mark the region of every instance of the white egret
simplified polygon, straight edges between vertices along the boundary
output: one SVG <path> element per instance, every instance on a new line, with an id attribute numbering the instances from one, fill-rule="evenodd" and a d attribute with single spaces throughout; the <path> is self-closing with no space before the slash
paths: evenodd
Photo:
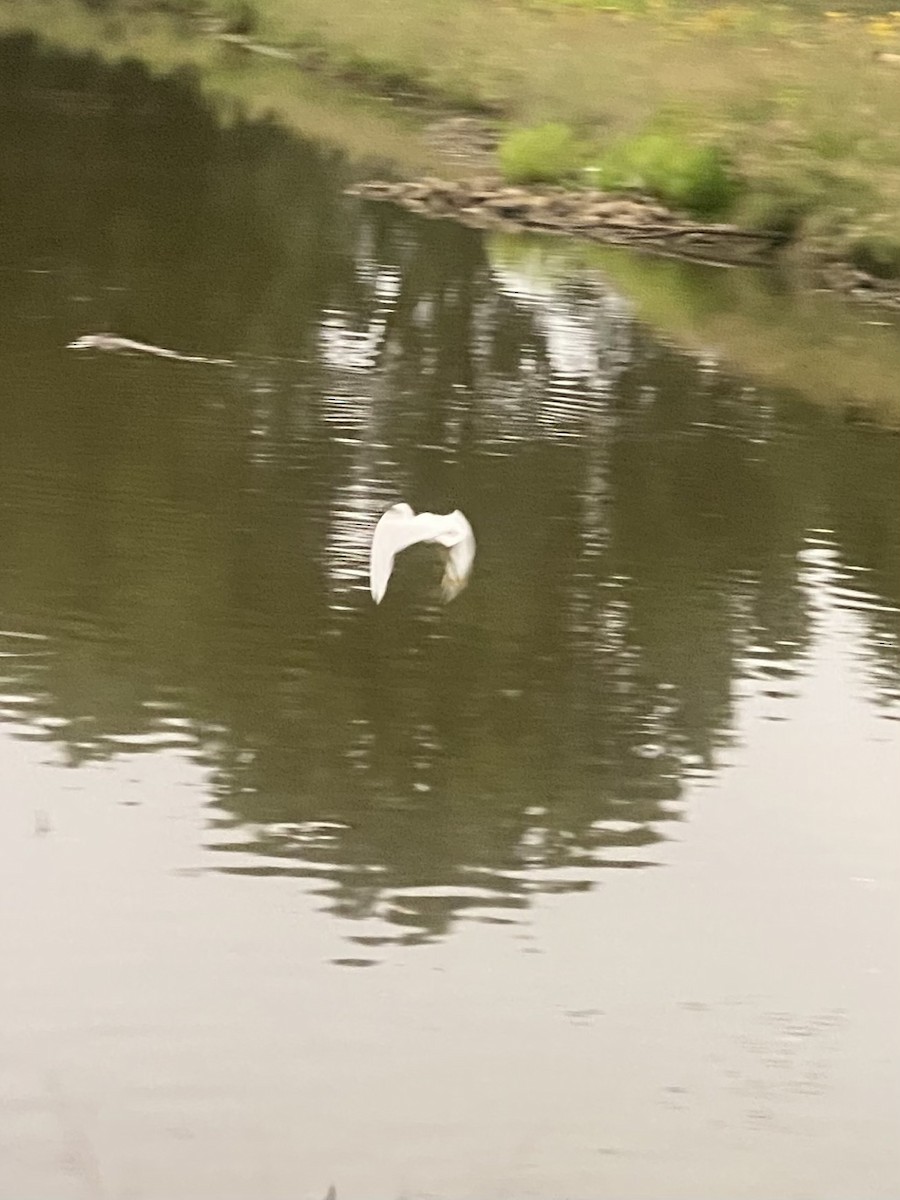
<path id="1" fill-rule="evenodd" d="M 370 557 L 370 583 L 372 596 L 376 604 L 380 603 L 385 593 L 393 568 L 395 556 L 403 550 L 417 543 L 429 543 L 438 545 L 444 555 L 445 569 L 442 581 L 442 591 L 445 602 L 451 600 L 466 586 L 473 566 L 476 545 L 472 527 L 461 511 L 455 510 L 449 514 L 415 513 L 407 503 L 398 503 L 387 509 L 376 524 L 372 539 Z"/>

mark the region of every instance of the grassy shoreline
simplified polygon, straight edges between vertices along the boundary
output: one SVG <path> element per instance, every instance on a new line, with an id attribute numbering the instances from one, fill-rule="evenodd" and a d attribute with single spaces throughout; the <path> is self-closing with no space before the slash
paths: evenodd
<path id="1" fill-rule="evenodd" d="M 796 291 L 789 272 L 754 269 L 711 270 L 680 258 L 669 258 L 610 247 L 596 241 L 488 229 L 484 242 L 490 259 L 513 264 L 516 270 L 534 270 L 549 281 L 584 269 L 620 288 L 640 319 L 686 347 L 715 352 L 743 372 L 842 411 L 850 400 L 878 424 L 898 428 L 896 333 L 900 327 L 900 314 L 847 305 L 839 296 Z M 185 70 L 220 122 L 273 116 L 300 136 L 317 138 L 345 149 L 352 177 L 362 180 L 384 170 L 409 180 L 441 169 L 422 131 L 430 117 L 421 110 L 368 102 L 354 89 L 337 87 L 319 74 L 298 71 L 266 56 L 245 56 L 198 32 L 195 22 L 178 22 L 149 11 L 109 29 L 110 17 L 89 12 L 74 0 L 0 0 L 0 33 L 40 36 L 47 49 L 78 55 L 88 53 L 112 65 L 136 59 L 152 74 L 167 78 Z"/>
<path id="2" fill-rule="evenodd" d="M 842 260 L 880 279 L 900 278 L 900 12 L 866 13 L 742 3 L 709 4 L 696 0 L 510 0 L 179 0 L 211 32 L 230 33 L 269 47 L 290 49 L 306 65 L 369 91 L 499 116 L 509 135 L 500 160 L 511 183 L 541 174 L 548 183 L 634 185 L 702 215 L 720 214 L 744 227 L 790 231 L 803 262 Z M 530 162 L 522 173 L 522 143 L 531 138 Z M 109 0 L 113 9 L 133 11 L 127 0 Z"/>
<path id="3" fill-rule="evenodd" d="M 697 215 L 721 217 L 749 229 L 772 229 L 790 234 L 793 262 L 828 287 L 852 288 L 855 268 L 893 287 L 900 278 L 900 11 L 869 14 L 741 3 L 714 5 L 694 0 L 317 0 L 107 0 L 92 9 L 98 28 L 136 27 L 163 8 L 190 36 L 226 52 L 223 36 L 265 53 L 286 54 L 310 76 L 338 77 L 357 90 L 450 109 L 492 113 L 506 136 L 499 159 L 509 181 L 558 181 L 570 186 L 636 187 Z M 65 0 L 31 0 L 31 14 L 58 10 Z"/>

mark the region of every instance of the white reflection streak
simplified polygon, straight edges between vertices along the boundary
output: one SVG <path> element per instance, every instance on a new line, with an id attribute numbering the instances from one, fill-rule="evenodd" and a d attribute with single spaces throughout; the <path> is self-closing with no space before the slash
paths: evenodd
<path id="1" fill-rule="evenodd" d="M 393 491 L 378 478 L 376 467 L 368 455 L 363 455 L 352 467 L 347 481 L 338 488 L 330 514 L 329 530 L 324 553 L 330 593 L 329 607 L 337 610 L 348 609 L 353 592 L 367 593 L 369 585 L 369 551 L 372 531 L 381 513 L 393 497 Z"/>
<path id="2" fill-rule="evenodd" d="M 383 347 L 388 319 L 400 290 L 399 272 L 393 268 L 383 268 L 375 277 L 373 287 L 376 298 L 379 302 L 367 327 L 361 330 L 352 328 L 351 314 L 342 309 L 329 308 L 324 310 L 324 318 L 319 330 L 322 355 L 327 365 L 338 370 L 368 370 L 376 366 Z"/>
<path id="3" fill-rule="evenodd" d="M 350 314 L 329 308 L 319 331 L 324 363 L 338 373 L 367 371 L 372 382 L 370 394 L 342 395 L 340 387 L 324 398 L 325 419 L 335 427 L 335 441 L 352 449 L 349 468 L 333 499 L 323 553 L 325 571 L 329 587 L 329 607 L 338 612 L 351 608 L 355 593 L 367 593 L 369 584 L 369 550 L 372 530 L 384 509 L 396 498 L 396 466 L 383 439 L 382 420 L 384 409 L 379 393 L 379 376 L 371 374 L 383 350 L 387 323 L 401 289 L 398 269 L 376 265 L 364 254 L 357 261 L 357 280 L 371 288 L 377 302 L 373 316 L 365 331 L 353 330 Z"/>
<path id="4" fill-rule="evenodd" d="M 559 388 L 545 390 L 541 424 L 562 433 L 576 419 L 587 444 L 588 466 L 581 490 L 581 560 L 573 583 L 570 619 L 575 641 L 591 657 L 605 658 L 613 649 L 613 604 L 606 589 L 599 586 L 603 578 L 602 558 L 610 539 L 608 472 L 613 418 L 605 402 L 612 385 L 630 361 L 631 314 L 624 300 L 589 276 L 582 277 L 594 291 L 589 299 L 572 295 L 549 274 L 542 258 L 529 261 L 527 273 L 496 263 L 491 267 L 500 289 L 517 304 L 527 308 L 544 337 L 551 370 L 561 383 L 582 382 L 602 399 L 599 405 L 573 407 Z"/>
<path id="5" fill-rule="evenodd" d="M 515 302 L 529 310 L 544 338 L 552 372 L 563 378 L 584 380 L 593 388 L 607 387 L 621 372 L 629 358 L 627 333 L 629 312 L 623 300 L 613 293 L 597 286 L 591 302 L 566 296 L 562 288 L 546 276 L 527 275 L 504 265 L 493 264 L 491 269 L 500 290 Z"/>

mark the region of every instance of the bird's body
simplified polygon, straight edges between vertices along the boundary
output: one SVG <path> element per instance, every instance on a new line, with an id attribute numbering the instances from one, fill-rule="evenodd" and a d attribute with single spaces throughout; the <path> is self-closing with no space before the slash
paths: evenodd
<path id="1" fill-rule="evenodd" d="M 461 511 L 455 510 L 449 514 L 415 513 L 408 504 L 398 503 L 387 509 L 378 521 L 373 534 L 370 557 L 370 583 L 372 596 L 376 604 L 381 602 L 388 584 L 396 555 L 416 543 L 429 543 L 438 545 L 444 553 L 445 565 L 442 587 L 445 602 L 453 599 L 467 584 L 475 556 L 475 540 L 472 527 Z"/>

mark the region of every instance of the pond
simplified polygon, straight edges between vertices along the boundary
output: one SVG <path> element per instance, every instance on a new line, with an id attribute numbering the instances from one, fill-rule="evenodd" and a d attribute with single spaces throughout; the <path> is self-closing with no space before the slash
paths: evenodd
<path id="1" fill-rule="evenodd" d="M 154 79 L 134 61 L 113 65 L 13 35 L 0 40 L 0 962 L 0 1200 L 322 1200 L 333 1185 L 337 1200 L 772 1200 L 894 1200 L 897 1192 L 900 696 L 900 438 L 868 414 L 872 395 L 817 402 L 797 361 L 767 356 L 801 301 L 765 279 L 692 266 L 664 295 L 698 334 L 678 341 L 658 317 L 664 282 L 649 265 L 641 299 L 623 284 L 637 259 L 575 256 L 563 243 L 497 238 L 343 195 L 360 164 L 337 146 L 233 109 L 226 120 L 187 74 Z M 479 548 L 470 587 L 449 606 L 439 602 L 440 564 L 424 549 L 401 556 L 382 606 L 368 596 L 368 545 L 377 515 L 398 498 L 433 512 L 461 507 L 474 526 Z M 756 296 L 756 340 L 740 362 L 705 341 L 696 299 L 741 286 Z M 869 388 L 874 337 L 892 364 L 900 346 L 895 324 L 832 307 L 828 352 Z M 108 331 L 216 363 L 66 349 L 78 335 Z"/>

